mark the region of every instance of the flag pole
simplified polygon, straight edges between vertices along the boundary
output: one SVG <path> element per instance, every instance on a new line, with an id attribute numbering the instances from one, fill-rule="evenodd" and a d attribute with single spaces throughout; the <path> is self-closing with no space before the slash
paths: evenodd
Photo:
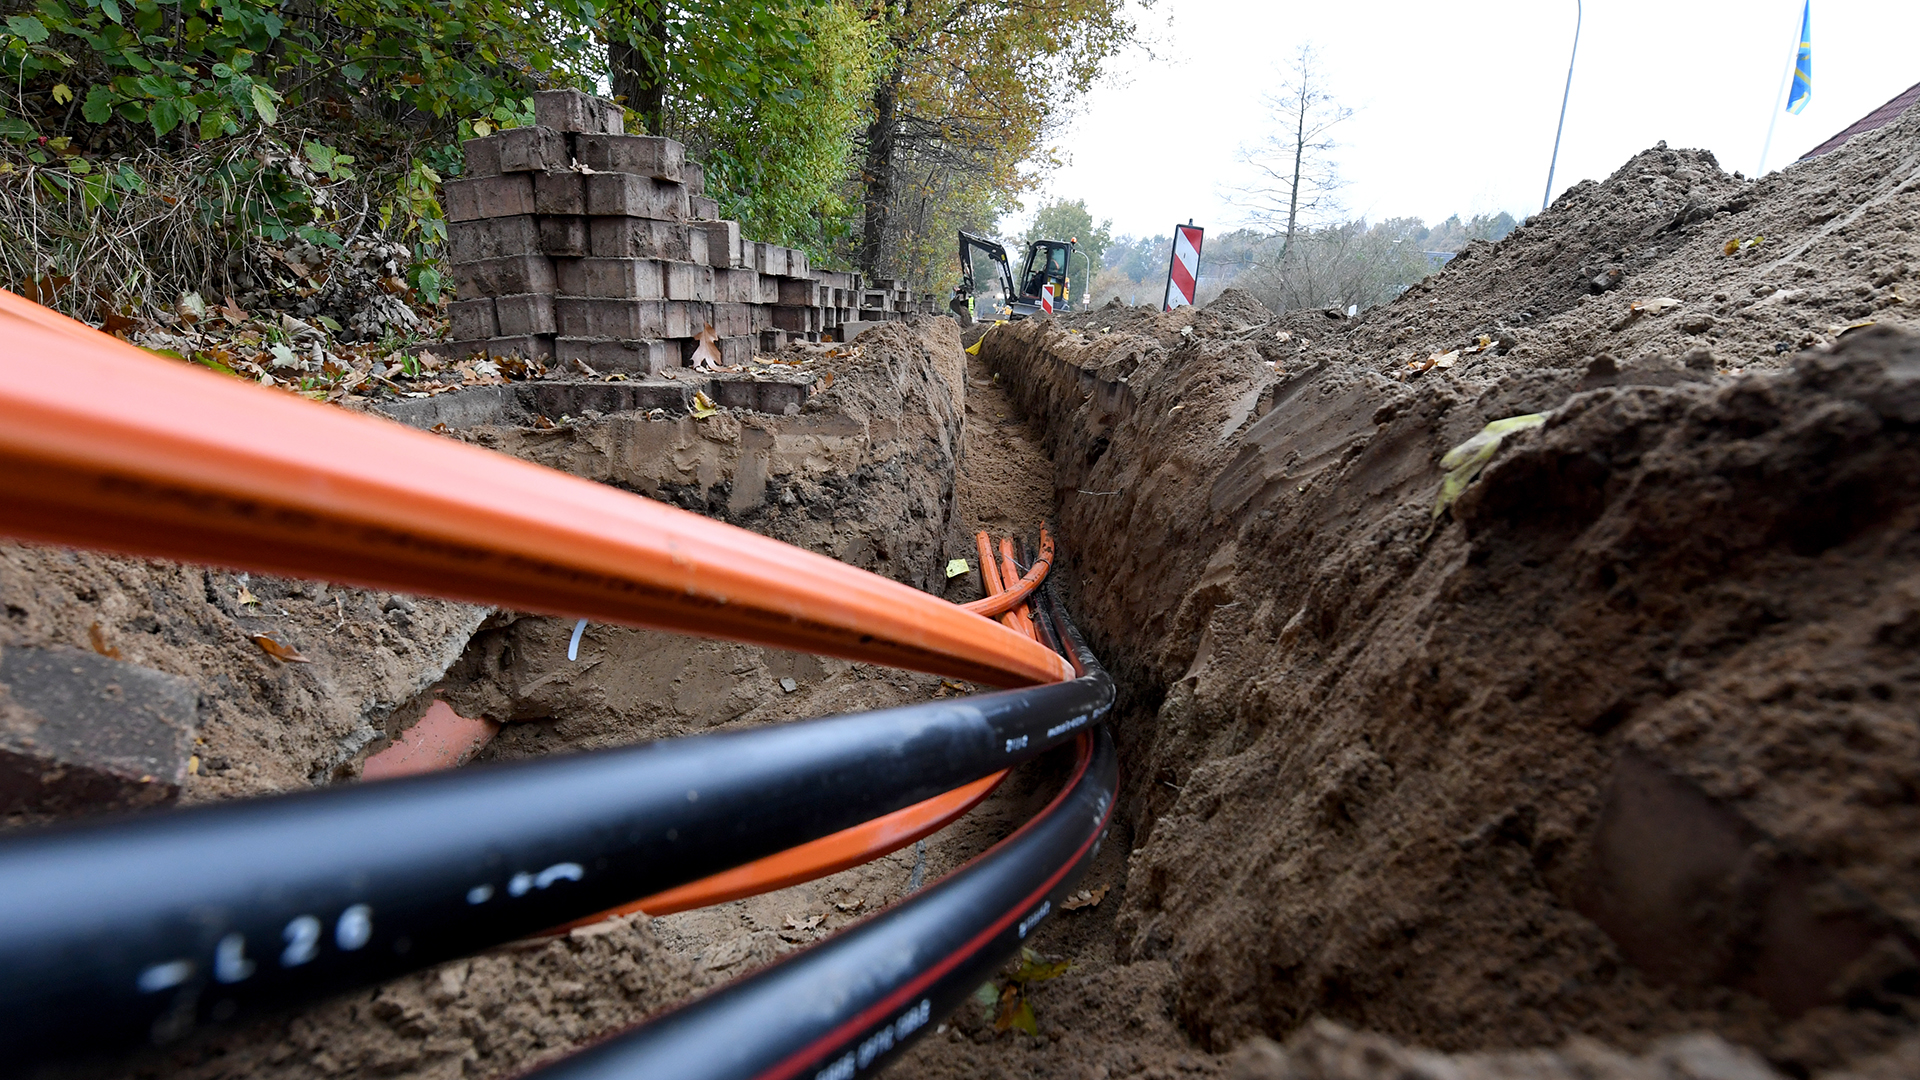
<path id="1" fill-rule="evenodd" d="M 1571 82 L 1583 17 L 1583 0 L 1576 0 L 1576 26 L 1563 101 L 1556 130 L 1556 134 L 1543 203 L 1543 212 L 1550 204 L 1552 185 L 1568 101 L 1570 97 Z"/>
<path id="2" fill-rule="evenodd" d="M 1793 48 L 1789 56 L 1789 62 L 1783 73 L 1771 116 L 1759 163 L 1754 174 L 1755 180 L 1764 174 L 1766 161 L 1779 116 L 1781 112 L 1785 95 L 1794 71 L 1797 67 L 1801 38 L 1800 28 L 1796 26 Z"/>

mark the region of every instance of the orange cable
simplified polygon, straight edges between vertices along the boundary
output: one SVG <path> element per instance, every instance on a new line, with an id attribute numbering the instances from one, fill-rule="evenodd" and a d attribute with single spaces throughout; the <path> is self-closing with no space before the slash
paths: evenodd
<path id="1" fill-rule="evenodd" d="M 1053 538 L 1043 525 L 1040 530 L 1040 542 L 1038 555 L 1026 574 L 1015 584 L 981 599 L 961 604 L 964 609 L 986 616 L 996 616 L 1010 610 L 1029 595 L 1044 579 L 1049 571 L 1054 553 Z M 983 561 L 989 561 L 984 555 Z"/>
<path id="2" fill-rule="evenodd" d="M 381 419 L 323 405 L 157 356 L 0 290 L 0 535 L 442 596 L 528 611 L 653 628 L 832 655 L 1008 688 L 1073 677 L 1065 659 L 948 602 L 813 553 L 591 481 Z"/>

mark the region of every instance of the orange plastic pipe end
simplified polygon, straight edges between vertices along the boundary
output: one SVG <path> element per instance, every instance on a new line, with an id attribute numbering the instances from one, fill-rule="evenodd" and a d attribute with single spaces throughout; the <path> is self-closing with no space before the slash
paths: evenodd
<path id="1" fill-rule="evenodd" d="M 1054 552 L 1053 539 L 1044 525 L 1040 531 L 1040 546 L 1035 562 L 1016 584 L 984 598 L 962 604 L 963 609 L 985 616 L 997 616 L 1015 607 L 1034 591 L 1049 572 Z"/>
<path id="2" fill-rule="evenodd" d="M 379 780 L 452 768 L 464 763 L 491 741 L 503 725 L 486 719 L 465 717 L 454 711 L 445 701 L 435 700 L 422 718 L 386 748 L 368 757 L 362 767 L 362 780 Z"/>

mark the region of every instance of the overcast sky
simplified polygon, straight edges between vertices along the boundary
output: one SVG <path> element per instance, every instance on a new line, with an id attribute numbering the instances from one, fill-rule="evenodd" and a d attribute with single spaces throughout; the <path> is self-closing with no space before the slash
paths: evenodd
<path id="1" fill-rule="evenodd" d="M 1261 137 L 1269 124 L 1260 97 L 1277 82 L 1277 67 L 1304 41 L 1321 48 L 1329 89 L 1356 114 L 1337 130 L 1343 201 L 1351 217 L 1420 216 L 1430 224 L 1450 215 L 1507 210 L 1518 216 L 1540 210 L 1574 30 L 1575 0 L 1313 3 L 1248 0 L 1160 0 L 1141 22 L 1157 40 L 1151 57 L 1135 51 L 1114 64 L 1114 78 L 1088 92 L 1058 145 L 1071 163 L 1052 178 L 1040 196 L 1086 199 L 1096 219 L 1112 218 L 1115 234 L 1153 235 L 1188 219 L 1217 230 L 1244 224 L 1227 191 L 1244 180 L 1234 152 Z M 1656 143 L 1710 149 L 1725 170 L 1753 174 L 1798 34 L 1801 0 L 1587 0 L 1554 187 L 1556 195 L 1583 178 L 1603 179 L 1633 154 Z M 1920 79 L 1920 1 L 1812 0 L 1814 95 L 1801 115 L 1781 114 L 1767 165 L 1777 169 Z"/>

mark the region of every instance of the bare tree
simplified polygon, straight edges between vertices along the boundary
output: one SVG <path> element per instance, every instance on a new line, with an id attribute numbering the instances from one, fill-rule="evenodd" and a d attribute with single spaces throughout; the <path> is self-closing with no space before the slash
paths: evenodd
<path id="1" fill-rule="evenodd" d="M 1241 149 L 1241 158 L 1260 178 L 1255 185 L 1237 192 L 1253 223 L 1285 233 L 1281 256 L 1285 259 L 1301 226 L 1329 223 L 1338 215 L 1337 190 L 1343 185 L 1329 154 L 1337 145 L 1330 136 L 1331 129 L 1352 116 L 1352 109 L 1340 105 L 1330 96 L 1316 47 L 1304 43 L 1286 67 L 1286 76 L 1277 90 L 1262 97 L 1274 130 L 1257 144 Z"/>

